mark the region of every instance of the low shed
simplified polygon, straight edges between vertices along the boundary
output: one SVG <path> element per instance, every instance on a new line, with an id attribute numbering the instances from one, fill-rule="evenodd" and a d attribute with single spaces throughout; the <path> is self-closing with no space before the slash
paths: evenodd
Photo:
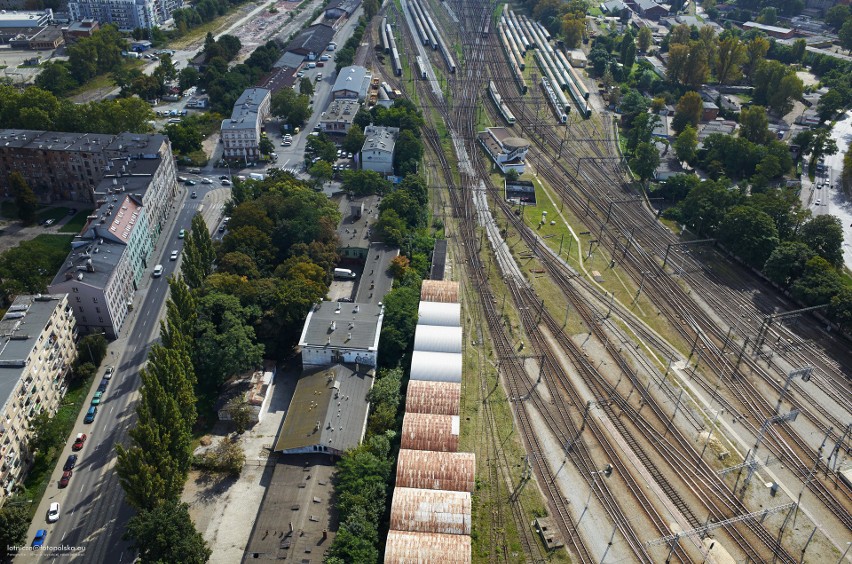
<path id="1" fill-rule="evenodd" d="M 417 413 L 441 415 L 459 415 L 461 387 L 459 383 L 410 380 L 408 386 L 406 394 L 406 413 Z"/>
<path id="2" fill-rule="evenodd" d="M 404 564 L 434 562 L 440 562 L 444 564 L 471 564 L 471 538 L 465 535 L 430 533 L 422 533 L 390 530 L 388 534 L 384 562 L 388 564 Z"/>
<path id="3" fill-rule="evenodd" d="M 438 280 L 423 280 L 421 287 L 421 300 L 429 302 L 452 303 L 459 303 L 459 283 L 454 281 Z"/>
<path id="4" fill-rule="evenodd" d="M 403 449 L 399 451 L 397 463 L 396 487 L 402 487 L 454 491 L 462 491 L 473 492 L 475 485 L 475 457 L 474 453 L 458 452 L 441 452 Z"/>
<path id="5" fill-rule="evenodd" d="M 406 413 L 403 420 L 401 443 L 401 449 L 422 450 L 444 452 L 458 452 L 458 447 L 460 424 L 458 416 Z"/>
<path id="6" fill-rule="evenodd" d="M 471 535 L 471 494 L 467 492 L 460 492 L 396 487 L 394 491 L 391 510 L 390 530 L 463 535 Z"/>

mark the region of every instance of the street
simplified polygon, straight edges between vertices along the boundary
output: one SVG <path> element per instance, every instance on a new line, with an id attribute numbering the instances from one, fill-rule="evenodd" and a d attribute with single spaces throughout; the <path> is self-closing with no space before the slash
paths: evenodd
<path id="1" fill-rule="evenodd" d="M 169 229 L 165 230 L 150 259 L 147 275 L 134 300 L 134 309 L 121 331 L 120 337 L 109 345 L 109 351 L 95 380 L 97 385 L 107 365 L 115 365 L 115 370 L 93 423 L 84 425 L 83 420 L 87 407 L 82 409 L 28 532 L 27 545 L 32 539 L 37 529 L 45 528 L 49 531 L 44 546 L 80 547 L 75 550 L 36 553 L 24 552 L 16 556 L 18 562 L 46 559 L 62 562 L 78 559 L 88 562 L 131 562 L 136 554 L 129 550 L 129 543 L 121 539 L 128 519 L 135 513 L 124 501 L 124 494 L 114 469 L 116 444 L 129 445 L 128 432 L 136 421 L 135 409 L 140 381 L 138 371 L 145 363 L 150 346 L 159 338 L 159 324 L 168 290 L 167 277 L 175 271 L 181 261 L 169 261 L 171 250 L 182 250 L 183 241 L 178 238 L 179 229 L 189 229 L 193 215 L 200 210 L 211 231 L 219 224 L 224 204 L 230 196 L 231 191 L 214 185 L 200 185 L 191 188 L 198 192 L 198 199 L 189 199 L 189 189 L 181 189 L 176 201 L 177 217 Z M 78 453 L 79 459 L 67 489 L 57 488 L 64 462 L 71 452 L 71 445 L 77 433 L 86 433 L 89 439 Z M 54 524 L 46 524 L 48 505 L 55 500 L 61 504 L 61 518 Z M 160 279 L 149 275 L 155 264 L 163 264 L 164 272 Z M 87 406 L 95 390 L 93 386 L 87 398 Z"/>

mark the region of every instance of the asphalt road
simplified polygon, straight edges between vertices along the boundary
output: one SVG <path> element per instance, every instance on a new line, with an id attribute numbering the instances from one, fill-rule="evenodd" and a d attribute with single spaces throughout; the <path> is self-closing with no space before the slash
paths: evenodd
<path id="1" fill-rule="evenodd" d="M 142 285 L 134 300 L 134 310 L 121 333 L 121 337 L 112 343 L 99 375 L 111 364 L 116 367 L 93 424 L 84 424 L 83 419 L 87 408 L 82 410 L 29 530 L 27 544 L 31 542 L 37 529 L 48 529 L 45 547 L 64 547 L 62 551 L 18 554 L 17 562 L 31 562 L 35 560 L 99 562 L 121 563 L 134 561 L 135 554 L 122 538 L 127 521 L 135 512 L 124 502 L 124 494 L 114 470 L 116 444 L 129 444 L 128 432 L 135 423 L 140 380 L 138 372 L 145 362 L 149 348 L 158 339 L 160 318 L 168 290 L 167 277 L 175 271 L 181 261 L 169 261 L 171 250 L 182 250 L 183 240 L 178 239 L 179 229 L 189 229 L 193 217 L 200 209 L 212 231 L 220 223 L 222 206 L 229 197 L 229 190 L 220 188 L 217 184 L 188 187 L 197 192 L 198 199 L 189 199 L 189 189 L 181 190 L 175 203 L 177 214 L 170 217 L 175 220 L 157 243 Z M 58 483 L 74 437 L 81 432 L 88 435 L 68 487 L 59 490 Z M 61 503 L 61 516 L 58 522 L 47 525 L 46 516 L 49 504 L 55 501 Z M 155 264 L 163 264 L 164 272 L 162 278 L 152 278 L 151 273 Z M 99 377 L 87 396 L 87 405 L 99 383 Z"/>

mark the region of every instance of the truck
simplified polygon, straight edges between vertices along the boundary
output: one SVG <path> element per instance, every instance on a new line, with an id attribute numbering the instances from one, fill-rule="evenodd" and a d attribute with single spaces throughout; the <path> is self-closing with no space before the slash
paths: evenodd
<path id="1" fill-rule="evenodd" d="M 260 181 L 263 181 L 265 177 L 263 174 L 257 173 L 249 173 L 249 179 Z"/>
<path id="2" fill-rule="evenodd" d="M 356 278 L 356 274 L 350 269 L 336 268 L 335 267 L 333 275 L 335 279 L 351 280 Z"/>

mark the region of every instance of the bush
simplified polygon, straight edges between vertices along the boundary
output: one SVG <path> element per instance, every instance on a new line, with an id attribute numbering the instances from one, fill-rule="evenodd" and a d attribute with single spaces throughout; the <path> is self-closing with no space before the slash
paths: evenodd
<path id="1" fill-rule="evenodd" d="M 217 473 L 224 473 L 234 477 L 239 476 L 245 463 L 246 459 L 244 450 L 236 441 L 226 437 L 221 440 L 215 449 L 212 449 L 199 456 L 194 457 L 193 463 L 193 467 Z"/>

